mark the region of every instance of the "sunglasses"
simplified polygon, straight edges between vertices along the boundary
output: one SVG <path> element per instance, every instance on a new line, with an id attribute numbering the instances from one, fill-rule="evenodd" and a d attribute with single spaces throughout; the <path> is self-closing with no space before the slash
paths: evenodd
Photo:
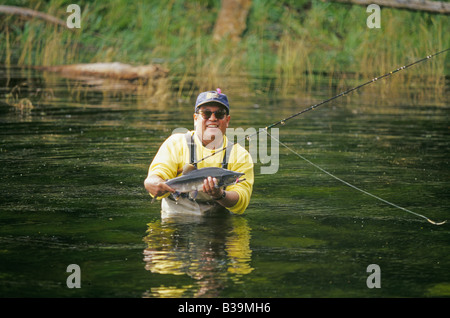
<path id="1" fill-rule="evenodd" d="M 209 110 L 200 110 L 196 112 L 196 113 L 201 115 L 205 120 L 210 118 L 213 113 L 217 119 L 223 119 L 227 113 L 226 111 L 222 110 L 215 111 L 213 112 Z"/>

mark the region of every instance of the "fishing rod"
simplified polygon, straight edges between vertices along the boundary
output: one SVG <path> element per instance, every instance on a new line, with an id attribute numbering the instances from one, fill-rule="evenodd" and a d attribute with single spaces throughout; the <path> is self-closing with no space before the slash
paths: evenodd
<path id="1" fill-rule="evenodd" d="M 309 111 L 313 110 L 318 107 L 331 101 L 348 94 L 361 88 L 368 85 L 373 83 L 380 79 L 383 79 L 412 66 L 418 64 L 431 58 L 438 55 L 450 50 L 450 48 L 443 50 L 438 52 L 427 56 L 421 59 L 407 65 L 400 67 L 395 70 L 375 78 L 357 86 L 340 93 L 340 94 L 336 95 L 317 104 L 311 106 L 305 109 L 286 118 L 274 123 L 264 129 L 268 129 L 284 123 L 289 120 Z"/>
<path id="2" fill-rule="evenodd" d="M 386 78 L 396 73 L 427 60 L 438 55 L 450 50 L 449 48 L 430 55 L 385 74 L 347 90 L 341 93 L 309 107 L 303 110 L 293 114 L 270 125 L 261 130 L 258 131 L 251 135 L 247 136 L 248 141 L 252 137 L 264 131 L 273 139 L 299 157 L 333 178 L 352 188 L 372 197 L 380 201 L 409 213 L 425 219 L 432 224 L 437 225 L 441 225 L 446 223 L 446 221 L 440 222 L 436 222 L 421 214 L 412 211 L 370 193 L 334 175 L 307 159 L 278 139 L 269 134 L 268 129 L 282 124 L 284 125 L 287 121 L 327 103 L 377 81 L 380 79 Z M 198 163 L 223 151 L 230 147 L 234 146 L 237 142 L 234 142 L 230 145 L 224 147 L 216 152 L 201 159 L 192 164 L 196 167 Z"/>
<path id="3" fill-rule="evenodd" d="M 338 94 L 332 97 L 322 101 L 298 112 L 293 114 L 270 125 L 246 137 L 248 141 L 253 137 L 259 135 L 263 131 L 268 131 L 268 129 L 272 128 L 281 124 L 284 125 L 287 121 L 292 119 L 307 112 L 315 109 L 323 105 L 341 97 L 359 89 L 363 87 L 371 84 L 377 81 L 391 76 L 396 73 L 411 67 L 415 65 L 423 62 L 445 52 L 449 51 L 450 48 L 434 53 L 416 61 L 406 65 L 398 68 L 383 75 L 374 78 L 364 83 L 349 89 Z M 204 157 L 200 159 L 193 163 L 194 166 L 210 157 L 211 157 L 226 150 L 227 148 L 232 147 L 238 142 L 236 141 L 227 146 L 225 146 L 212 154 Z"/>

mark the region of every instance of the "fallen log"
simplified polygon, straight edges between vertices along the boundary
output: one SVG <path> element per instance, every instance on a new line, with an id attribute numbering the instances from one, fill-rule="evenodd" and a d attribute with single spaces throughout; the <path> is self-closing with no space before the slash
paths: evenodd
<path id="1" fill-rule="evenodd" d="M 106 78 L 130 81 L 143 81 L 154 80 L 167 77 L 169 71 L 160 65 L 154 64 L 139 66 L 134 66 L 117 62 L 113 62 L 111 63 L 99 63 L 77 64 L 53 66 L 37 66 L 36 69 L 59 73 L 64 76 L 75 77 L 79 76 L 82 77 L 87 77 Z"/>
<path id="2" fill-rule="evenodd" d="M 407 9 L 412 10 L 432 12 L 432 13 L 449 14 L 450 12 L 450 3 L 441 1 L 417 0 L 325 0 L 328 2 L 336 2 L 361 5 L 367 6 L 371 4 L 376 4 L 381 6 L 402 9 Z"/>

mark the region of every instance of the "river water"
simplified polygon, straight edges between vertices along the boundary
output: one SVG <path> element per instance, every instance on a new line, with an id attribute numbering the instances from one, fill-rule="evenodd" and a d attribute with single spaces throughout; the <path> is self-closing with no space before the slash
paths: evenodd
<path id="1" fill-rule="evenodd" d="M 242 216 L 225 215 L 202 218 L 162 218 L 159 204 L 151 201 L 143 186 L 148 167 L 160 144 L 178 127 L 191 128 L 194 94 L 187 98 L 182 95 L 160 102 L 122 90 L 103 90 L 80 82 L 33 70 L 14 68 L 0 69 L 0 212 L 0 296 L 6 297 L 306 297 L 450 297 L 450 224 L 439 226 L 355 190 L 334 179 L 280 145 L 276 173 L 260 173 L 269 163 L 255 159 L 255 184 L 251 204 Z M 450 203 L 449 134 L 449 102 L 423 98 L 420 102 L 402 96 L 382 97 L 368 87 L 357 94 L 337 100 L 279 126 L 279 139 L 290 148 L 334 175 L 377 196 L 436 221 L 448 220 Z M 275 92 L 230 93 L 232 114 L 231 126 L 258 129 L 320 101 L 337 92 L 319 86 L 313 90 L 290 97 L 280 97 Z M 70 264 L 78 264 L 80 272 L 67 270 Z M 80 282 L 80 288 L 69 288 L 68 283 Z"/>

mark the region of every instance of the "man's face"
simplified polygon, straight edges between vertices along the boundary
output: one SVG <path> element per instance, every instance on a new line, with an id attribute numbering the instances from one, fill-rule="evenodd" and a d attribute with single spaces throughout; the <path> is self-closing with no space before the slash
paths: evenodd
<path id="1" fill-rule="evenodd" d="M 228 126 L 230 120 L 230 116 L 226 115 L 226 111 L 224 107 L 213 105 L 209 105 L 207 104 L 198 108 L 198 113 L 194 113 L 194 122 L 195 130 L 197 134 L 201 138 L 204 145 L 206 145 L 215 140 L 221 143 L 223 135 L 225 135 L 226 129 Z M 215 112 L 223 112 L 224 114 L 222 119 L 217 118 Z M 210 112 L 212 112 L 209 118 L 205 118 Z"/>

